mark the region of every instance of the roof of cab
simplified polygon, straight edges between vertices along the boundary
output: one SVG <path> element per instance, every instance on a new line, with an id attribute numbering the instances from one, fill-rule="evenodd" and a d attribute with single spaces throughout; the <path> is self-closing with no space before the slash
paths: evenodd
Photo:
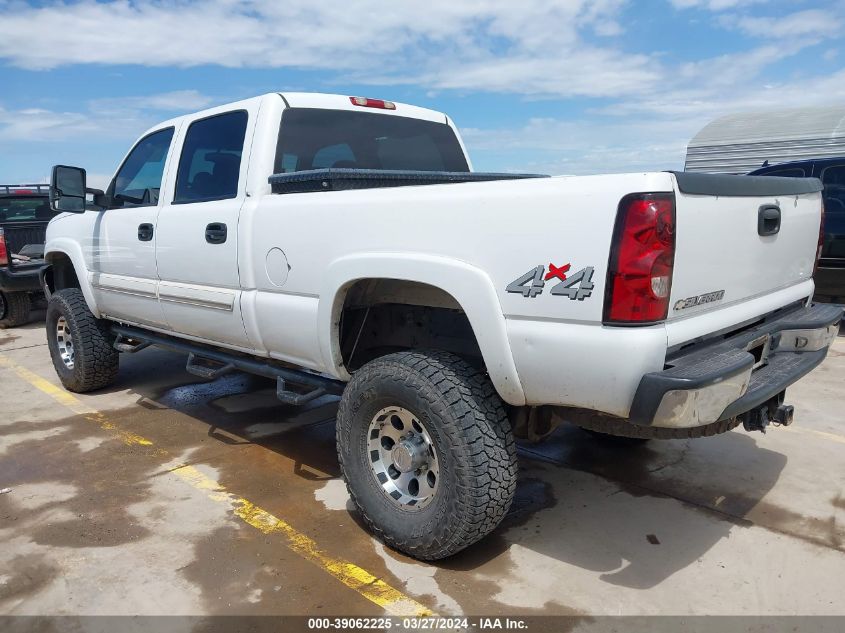
<path id="1" fill-rule="evenodd" d="M 280 94 L 290 108 L 308 108 L 329 109 L 370 112 L 398 116 L 402 116 L 443 123 L 447 123 L 447 118 L 444 113 L 429 109 L 388 100 L 395 104 L 395 110 L 357 106 L 352 104 L 351 97 L 364 95 L 344 95 L 321 93 L 285 92 Z"/>
<path id="2" fill-rule="evenodd" d="M 310 108 L 355 111 L 362 111 L 393 116 L 401 116 L 448 124 L 450 120 L 444 113 L 429 109 L 397 102 L 392 102 L 397 107 L 393 110 L 357 106 L 353 105 L 348 95 L 320 93 L 292 92 L 274 92 L 242 100 L 213 106 L 199 111 L 190 112 L 161 122 L 146 131 L 144 137 L 154 132 L 177 124 L 184 119 L 200 119 L 210 115 L 217 114 L 230 108 L 236 108 L 247 102 L 268 97 L 282 98 L 288 107 L 297 108 Z"/>

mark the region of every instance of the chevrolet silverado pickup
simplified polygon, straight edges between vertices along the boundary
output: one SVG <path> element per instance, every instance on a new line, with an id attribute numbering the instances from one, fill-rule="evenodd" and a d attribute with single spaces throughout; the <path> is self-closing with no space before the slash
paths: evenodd
<path id="1" fill-rule="evenodd" d="M 59 213 L 48 227 L 43 285 L 48 295 L 47 340 L 55 369 L 66 389 L 82 392 L 104 387 L 117 376 L 119 357 L 156 345 L 186 353 L 188 371 L 207 380 L 237 370 L 273 378 L 280 401 L 297 406 L 328 395 L 340 396 L 336 428 L 339 461 L 349 492 L 365 523 L 390 546 L 421 559 L 443 559 L 485 536 L 501 522 L 514 496 L 517 471 L 514 437 L 541 438 L 565 421 L 599 434 L 644 440 L 709 436 L 743 425 L 749 431 L 792 422 L 793 409 L 783 401 L 786 388 L 822 362 L 837 331 L 842 309 L 812 303 L 822 217 L 819 180 L 658 172 L 578 177 L 474 173 L 455 124 L 441 112 L 376 99 L 303 93 L 273 93 L 165 121 L 146 132 L 125 157 L 105 192 L 87 188 L 83 168 L 54 166 L 50 202 Z"/>

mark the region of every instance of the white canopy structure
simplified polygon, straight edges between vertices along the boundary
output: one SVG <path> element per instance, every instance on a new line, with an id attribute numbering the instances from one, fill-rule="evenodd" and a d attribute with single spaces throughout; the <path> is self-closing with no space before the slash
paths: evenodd
<path id="1" fill-rule="evenodd" d="M 827 107 L 797 108 L 774 111 L 749 112 L 724 116 L 713 121 L 704 127 L 688 144 L 685 171 L 744 174 L 760 167 L 767 161 L 771 164 L 807 159 L 845 156 L 845 104 Z"/>

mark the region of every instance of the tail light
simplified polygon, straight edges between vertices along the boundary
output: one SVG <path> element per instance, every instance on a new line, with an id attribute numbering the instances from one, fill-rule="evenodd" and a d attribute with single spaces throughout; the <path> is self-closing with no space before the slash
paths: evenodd
<path id="1" fill-rule="evenodd" d="M 617 216 L 607 281 L 604 312 L 604 322 L 609 323 L 627 323 L 640 324 L 658 322 L 666 319 L 668 312 L 675 253 L 675 205 L 674 194 L 633 194 L 622 199 Z"/>
<path id="2" fill-rule="evenodd" d="M 393 102 L 378 99 L 374 99 L 363 97 L 349 97 L 351 103 L 356 106 L 367 107 L 391 110 L 395 110 L 396 106 Z"/>
<path id="3" fill-rule="evenodd" d="M 817 246 L 817 250 L 813 273 L 814 278 L 818 269 L 821 256 L 823 251 L 824 244 L 825 212 L 824 201 L 821 202 L 821 212 L 819 232 Z"/>
<path id="4" fill-rule="evenodd" d="M 5 239 L 4 230 L 0 227 L 0 266 L 4 266 L 8 265 L 8 252 L 6 243 Z"/>

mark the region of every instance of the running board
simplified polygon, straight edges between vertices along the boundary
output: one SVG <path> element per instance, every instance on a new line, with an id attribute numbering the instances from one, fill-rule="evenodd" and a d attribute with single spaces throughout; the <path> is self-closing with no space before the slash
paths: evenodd
<path id="1" fill-rule="evenodd" d="M 119 334 L 115 339 L 113 346 L 117 351 L 122 353 L 133 354 L 148 347 L 152 344 L 148 342 L 135 341 L 137 340 Z"/>
<path id="2" fill-rule="evenodd" d="M 208 380 L 213 380 L 234 370 L 235 366 L 231 363 L 224 363 L 202 357 L 198 357 L 194 352 L 189 353 L 186 365 L 186 371 L 191 374 Z"/>
<path id="3" fill-rule="evenodd" d="M 152 345 L 188 354 L 186 369 L 191 374 L 208 380 L 212 380 L 236 370 L 262 376 L 276 380 L 276 395 L 281 402 L 293 406 L 301 406 L 325 394 L 340 395 L 345 387 L 345 383 L 322 375 L 282 366 L 271 360 L 258 358 L 170 336 L 123 325 L 113 325 L 112 330 L 117 337 L 114 346 L 119 352 L 134 353 Z"/>

